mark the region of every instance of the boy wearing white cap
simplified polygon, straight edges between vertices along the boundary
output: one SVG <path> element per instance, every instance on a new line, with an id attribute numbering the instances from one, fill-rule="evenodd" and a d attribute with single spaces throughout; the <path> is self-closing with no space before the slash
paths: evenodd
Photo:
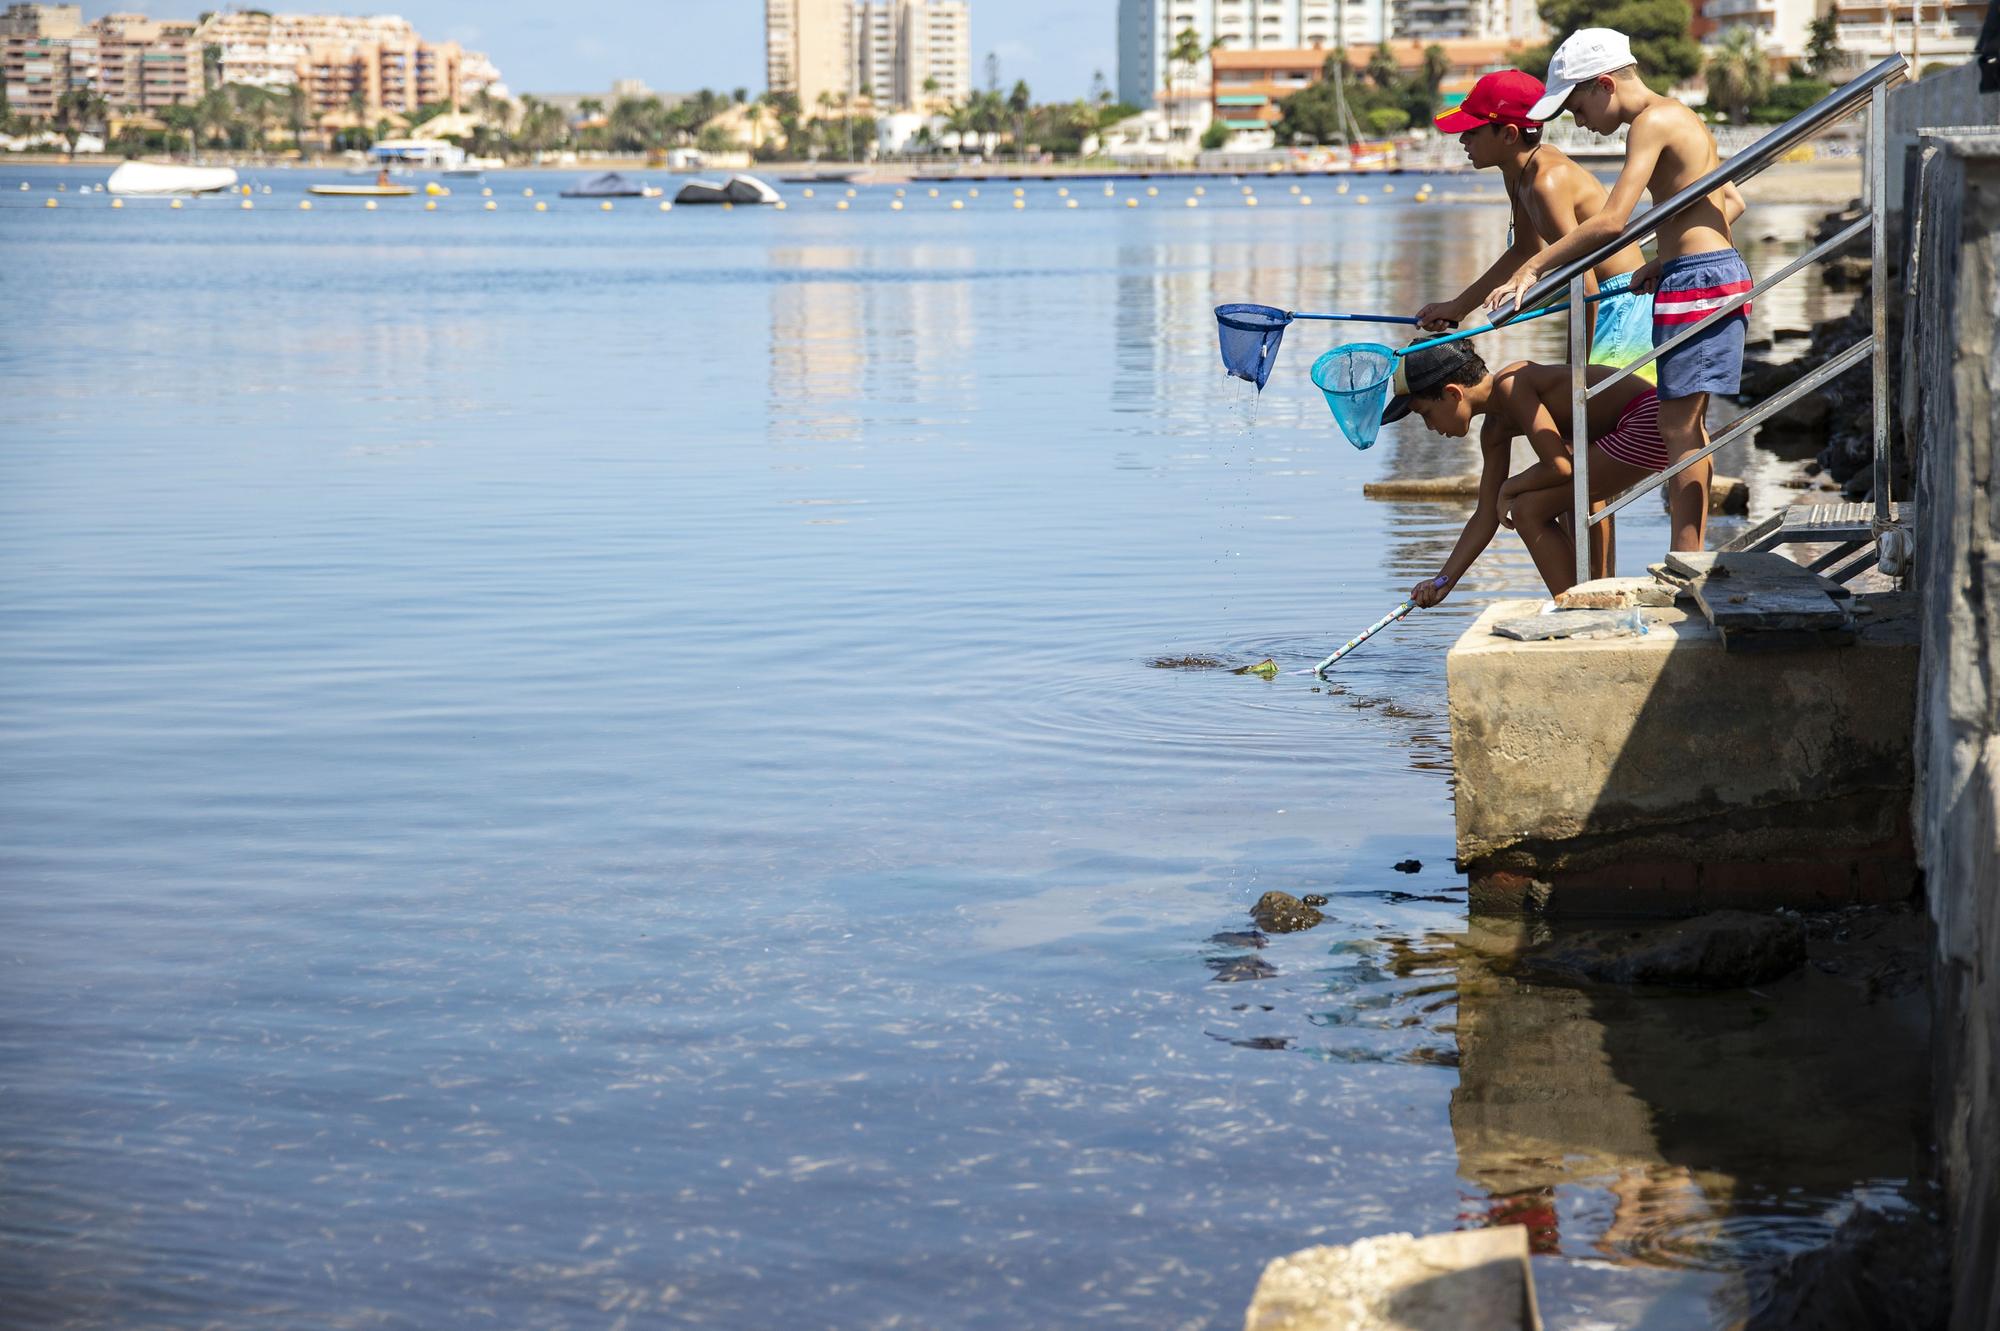
<path id="1" fill-rule="evenodd" d="M 1606 136 L 1628 126 L 1625 164 L 1602 210 L 1532 258 L 1490 296 L 1489 308 L 1511 307 L 1533 282 L 1617 237 L 1646 193 L 1659 204 L 1712 171 L 1720 163 L 1714 139 L 1698 116 L 1677 99 L 1652 92 L 1639 77 L 1628 38 L 1612 29 L 1581 29 L 1562 43 L 1549 64 L 1546 96 L 1529 112 L 1534 119 L 1551 119 L 1566 108 L 1582 127 Z M 1654 292 L 1653 343 L 1658 345 L 1753 284 L 1747 266 L 1733 247 L 1729 222 L 1742 211 L 1740 196 L 1727 185 L 1662 223 L 1657 233 L 1658 256 L 1633 276 L 1632 289 Z M 1670 459 L 1678 460 L 1707 446 L 1705 415 L 1709 394 L 1738 391 L 1749 304 L 1658 360 L 1659 427 Z M 1710 465 L 1706 460 L 1678 474 L 1669 484 L 1673 551 L 1694 551 L 1703 548 Z"/>

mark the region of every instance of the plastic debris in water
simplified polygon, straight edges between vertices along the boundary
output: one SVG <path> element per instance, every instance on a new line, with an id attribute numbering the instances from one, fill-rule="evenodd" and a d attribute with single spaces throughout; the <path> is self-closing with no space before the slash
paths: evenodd
<path id="1" fill-rule="evenodd" d="M 1257 663 L 1237 668 L 1232 673 L 1239 675 L 1246 675 L 1255 674 L 1267 680 L 1274 678 L 1279 672 L 1279 668 L 1273 659 L 1267 658 Z"/>

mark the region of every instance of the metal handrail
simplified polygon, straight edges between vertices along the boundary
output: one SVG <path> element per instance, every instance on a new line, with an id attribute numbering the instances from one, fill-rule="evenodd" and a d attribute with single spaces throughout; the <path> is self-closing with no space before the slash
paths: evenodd
<path id="1" fill-rule="evenodd" d="M 1624 248 L 1649 238 L 1671 217 L 1726 184 L 1747 180 L 1762 171 L 1786 151 L 1865 105 L 1876 88 L 1886 88 L 1908 77 L 1909 60 L 1899 53 L 1885 58 L 1859 77 L 1772 130 L 1747 149 L 1724 161 L 1713 171 L 1628 223 L 1614 239 L 1535 281 L 1511 310 L 1495 316 L 1494 323 L 1502 324 L 1519 313 L 1540 306 L 1562 292 L 1574 277 L 1589 271 Z"/>
<path id="2" fill-rule="evenodd" d="M 1588 575 L 1590 531 L 1597 524 L 1750 431 L 1788 404 L 1867 358 L 1874 371 L 1874 529 L 1878 538 L 1895 526 L 1890 485 L 1886 339 L 1887 90 L 1909 75 L 1909 62 L 1899 54 L 1883 60 L 1853 82 L 1804 111 L 1647 213 L 1629 221 L 1616 237 L 1531 284 L 1514 307 L 1494 315 L 1496 327 L 1539 307 L 1567 288 L 1572 304 L 1569 334 L 1571 374 L 1573 528 L 1577 579 Z M 1727 184 L 1751 178 L 1791 148 L 1864 105 L 1869 109 L 1867 132 L 1867 217 L 1849 226 L 1632 363 L 1619 368 L 1594 387 L 1589 384 L 1584 294 L 1587 274 L 1612 255 L 1653 235 L 1667 220 Z M 1701 448 L 1688 452 L 1612 499 L 1593 514 L 1588 473 L 1590 433 L 1587 414 L 1590 399 L 1721 320 L 1735 314 L 1755 296 L 1859 235 L 1863 229 L 1871 233 L 1872 334 L 1747 414 Z"/>

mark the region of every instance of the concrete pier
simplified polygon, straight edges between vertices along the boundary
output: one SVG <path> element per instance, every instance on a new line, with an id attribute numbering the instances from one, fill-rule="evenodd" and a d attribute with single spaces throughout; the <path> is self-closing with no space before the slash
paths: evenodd
<path id="1" fill-rule="evenodd" d="M 1772 653 L 1727 652 L 1715 627 L 1683 608 L 1645 610 L 1649 631 L 1642 636 L 1524 643 L 1494 635 L 1494 623 L 1535 612 L 1537 602 L 1503 602 L 1488 608 L 1452 648 L 1447 662 L 1459 857 L 1469 875 L 1474 910 L 1583 914 L 1690 915 L 1721 908 L 1818 907 L 1904 899 L 1915 887 L 1910 825 L 1912 699 L 1918 669 L 1915 598 L 1888 593 L 1856 598 L 1854 641 L 1850 646 Z"/>

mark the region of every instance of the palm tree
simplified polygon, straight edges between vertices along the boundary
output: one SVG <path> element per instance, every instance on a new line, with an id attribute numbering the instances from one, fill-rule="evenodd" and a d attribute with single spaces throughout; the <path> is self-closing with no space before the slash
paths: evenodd
<path id="1" fill-rule="evenodd" d="M 520 150 L 532 156 L 552 150 L 562 141 L 566 128 L 565 120 L 559 108 L 531 95 L 522 97 L 522 116 L 515 140 Z"/>
<path id="2" fill-rule="evenodd" d="M 83 88 L 71 88 L 62 93 L 56 102 L 55 119 L 58 130 L 66 140 L 68 154 L 73 157 L 81 134 L 90 123 L 103 123 L 108 111 L 108 105 L 104 97 L 93 89 Z"/>
<path id="3" fill-rule="evenodd" d="M 1705 70 L 1710 104 L 1725 113 L 1734 124 L 1746 123 L 1750 108 L 1761 103 L 1768 97 L 1771 84 L 1770 66 L 1754 31 L 1747 26 L 1737 25 L 1731 27 L 1708 62 Z"/>
<path id="4" fill-rule="evenodd" d="M 1220 36 L 1204 44 L 1195 29 L 1190 25 L 1178 34 L 1169 54 L 1169 96 L 1176 91 L 1182 78 L 1190 81 L 1195 78 L 1203 61 L 1225 43 Z M 1178 133 L 1181 110 L 1178 97 L 1171 97 L 1169 120 L 1170 133 Z"/>
<path id="5" fill-rule="evenodd" d="M 305 128 L 308 117 L 308 107 L 305 89 L 296 83 L 287 85 L 284 91 L 288 121 L 296 148 L 302 155 L 305 150 Z"/>
<path id="6" fill-rule="evenodd" d="M 1032 107 L 1031 92 L 1025 80 L 1017 80 L 1007 99 L 1007 106 L 1013 117 L 1014 149 L 1017 157 L 1025 152 L 1027 118 Z"/>

